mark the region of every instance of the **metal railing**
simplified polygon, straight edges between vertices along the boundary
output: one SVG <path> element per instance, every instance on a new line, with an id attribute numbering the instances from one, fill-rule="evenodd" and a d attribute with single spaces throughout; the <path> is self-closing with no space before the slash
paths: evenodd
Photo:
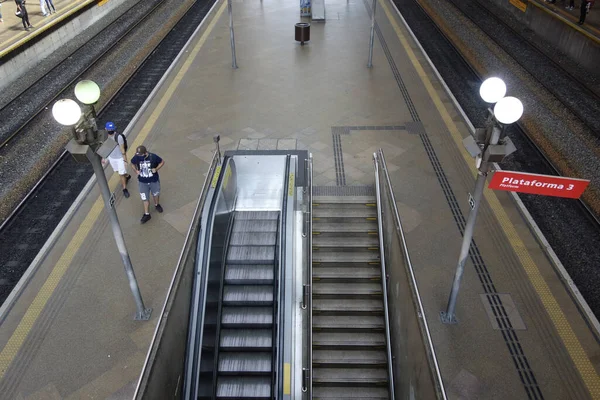
<path id="1" fill-rule="evenodd" d="M 306 185 L 305 192 L 307 203 L 307 209 L 304 214 L 304 229 L 303 236 L 307 237 L 306 244 L 306 257 L 307 263 L 305 283 L 303 285 L 303 295 L 302 308 L 307 310 L 307 346 L 308 352 L 307 365 L 303 370 L 303 384 L 302 391 L 307 393 L 307 399 L 312 399 L 312 362 L 313 358 L 312 343 L 312 268 L 312 232 L 313 198 L 313 161 L 312 154 L 309 154 L 309 158 L 305 160 L 306 180 Z"/>
<path id="2" fill-rule="evenodd" d="M 414 306 L 410 311 L 414 313 L 411 317 L 416 319 L 416 324 L 418 324 L 420 339 L 424 347 L 427 357 L 428 366 L 430 371 L 430 380 L 425 381 L 423 388 L 425 392 L 428 386 L 433 386 L 437 399 L 443 400 L 447 399 L 440 370 L 420 295 L 409 253 L 407 244 L 389 174 L 387 168 L 384 155 L 383 150 L 379 149 L 374 155 L 376 169 L 378 190 L 383 189 L 387 196 L 392 214 L 384 222 L 391 222 L 400 242 L 404 265 L 408 286 L 410 290 L 410 298 Z M 424 396 L 420 390 L 419 383 L 410 382 L 410 391 L 415 390 L 417 398 L 432 398 L 433 394 Z M 383 184 L 380 184 L 378 166 L 380 166 L 383 177 Z M 416 354 L 421 350 L 417 349 L 414 342 L 409 343 Z M 404 338 L 398 337 L 397 340 L 411 340 L 408 338 Z M 412 328 L 405 325 L 405 332 Z M 394 307 L 400 307 L 396 304 L 393 304 Z M 380 206 L 379 199 L 378 195 L 378 206 Z M 416 365 L 412 365 L 413 370 Z M 402 369 L 398 372 L 403 373 Z M 390 238 L 384 238 L 385 241 Z M 410 322 L 403 322 L 406 324 Z"/>
<path id="3" fill-rule="evenodd" d="M 201 222 L 201 216 L 209 191 L 210 185 L 220 160 L 216 151 L 215 151 L 207 172 L 182 250 L 167 293 L 165 302 L 150 345 L 135 392 L 134 399 L 149 398 L 164 398 L 173 394 L 171 385 L 166 381 L 169 377 L 165 376 L 165 371 L 169 371 L 173 376 L 179 369 L 179 377 L 182 378 L 184 364 L 180 361 L 185 358 L 185 338 L 182 345 L 178 340 L 169 340 L 172 336 L 180 333 L 181 329 L 177 325 L 179 317 L 185 321 L 184 327 L 187 328 L 187 321 L 189 317 L 189 308 L 186 316 L 177 316 L 181 312 L 185 313 L 185 307 L 173 307 L 174 303 L 189 307 L 189 294 L 187 299 L 184 293 L 179 290 L 181 284 L 186 278 L 192 279 L 195 264 L 196 250 Z M 161 371 L 153 369 L 157 365 L 161 367 Z M 175 356 L 181 351 L 181 357 Z M 174 375 L 174 382 L 179 381 Z"/>
<path id="4" fill-rule="evenodd" d="M 391 346 L 391 337 L 389 320 L 388 297 L 387 287 L 388 283 L 388 277 L 386 269 L 384 240 L 383 233 L 383 213 L 381 201 L 381 188 L 378 157 L 376 153 L 374 153 L 373 157 L 375 172 L 376 200 L 377 202 L 377 217 L 379 236 L 381 278 L 383 294 L 384 313 L 386 337 L 386 352 L 388 368 L 388 373 L 389 377 L 388 381 L 390 400 L 395 400 L 395 395 L 394 374 L 393 372 Z"/>

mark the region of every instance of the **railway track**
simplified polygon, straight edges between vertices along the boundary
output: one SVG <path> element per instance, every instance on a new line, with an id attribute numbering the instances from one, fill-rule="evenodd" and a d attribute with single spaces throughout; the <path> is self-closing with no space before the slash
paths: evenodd
<path id="1" fill-rule="evenodd" d="M 0 228 L 0 302 L 2 304 L 36 256 L 38 252 L 72 204 L 92 175 L 92 168 L 86 164 L 78 164 L 64 152 Z M 112 98 L 98 114 L 99 121 L 113 120 L 118 126 L 125 127 L 136 113 L 207 13 L 214 2 L 213 0 L 197 1 L 165 37 L 126 83 Z"/>
<path id="2" fill-rule="evenodd" d="M 600 224 L 584 203 L 580 201 L 542 196 L 519 194 L 519 196 L 536 222 L 595 315 L 600 315 L 600 272 L 594 267 L 600 265 Z M 393 0 L 401 13 L 468 117 L 475 126 L 485 126 L 486 111 L 479 99 L 478 89 L 482 79 L 475 70 L 463 57 L 459 51 L 416 0 Z M 501 165 L 505 169 L 558 176 L 557 170 L 519 125 L 514 124 L 509 127 L 507 132 L 519 150 Z M 557 67 L 557 63 L 552 62 L 552 67 Z M 514 41 L 520 41 L 514 36 Z"/>

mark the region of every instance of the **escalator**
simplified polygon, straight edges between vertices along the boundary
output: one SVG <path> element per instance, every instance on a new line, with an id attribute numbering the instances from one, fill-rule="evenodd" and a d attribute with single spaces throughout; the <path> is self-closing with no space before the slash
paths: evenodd
<path id="1" fill-rule="evenodd" d="M 274 381 L 273 364 L 275 357 L 275 346 L 276 332 L 274 324 L 276 309 L 274 301 L 276 294 L 275 276 L 277 276 L 278 232 L 280 213 L 276 211 L 243 211 L 234 213 L 233 225 L 226 257 L 220 311 L 220 318 L 217 334 L 219 340 L 214 389 L 214 399 L 271 399 Z"/>
<path id="2" fill-rule="evenodd" d="M 382 283 L 377 203 L 376 197 L 340 196 L 313 197 L 312 314 L 312 399 L 391 399 L 394 395 L 390 391 L 390 380 L 391 362 L 388 350 L 389 340 L 387 336 L 385 300 Z"/>

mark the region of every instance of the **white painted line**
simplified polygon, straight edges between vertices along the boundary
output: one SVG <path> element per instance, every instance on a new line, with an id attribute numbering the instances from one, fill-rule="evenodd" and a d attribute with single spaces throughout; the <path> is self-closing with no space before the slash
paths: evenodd
<path id="1" fill-rule="evenodd" d="M 597 339 L 600 338 L 600 323 L 579 291 L 558 257 L 539 228 L 521 200 L 515 193 L 510 192 L 520 212 L 525 219 L 541 247 L 544 249 L 551 262 L 562 279 L 567 285 L 568 289 L 576 300 L 580 309 L 588 320 L 590 326 L 594 328 Z M 393 1 L 389 0 L 389 2 L 393 7 L 404 26 L 422 53 L 449 97 L 467 125 L 472 134 L 475 132 L 475 128 L 445 82 L 437 69 L 405 20 Z M 497 170 L 501 170 L 498 164 L 494 162 L 494 166 Z"/>

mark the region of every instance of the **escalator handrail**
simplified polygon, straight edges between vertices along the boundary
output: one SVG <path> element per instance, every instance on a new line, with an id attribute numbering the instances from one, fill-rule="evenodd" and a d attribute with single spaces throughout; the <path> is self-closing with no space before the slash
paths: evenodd
<path id="1" fill-rule="evenodd" d="M 190 328 L 188 332 L 195 334 L 197 340 L 194 340 L 194 346 L 190 348 L 188 335 L 188 345 L 186 359 L 186 367 L 184 381 L 184 398 L 188 394 L 187 387 L 191 385 L 192 394 L 188 397 L 192 399 L 199 397 L 198 396 L 201 355 L 200 349 L 202 345 L 202 338 L 197 335 L 197 329 L 203 329 L 203 325 L 199 327 L 197 320 L 199 314 L 199 310 L 205 311 L 206 294 L 208 282 L 208 268 L 203 268 L 204 265 L 209 265 L 211 249 L 213 227 L 216 213 L 215 209 L 219 198 L 219 194 L 225 173 L 231 158 L 225 157 L 220 164 L 221 169 L 215 183 L 211 178 L 211 185 L 214 189 L 214 195 L 209 206 L 208 213 L 210 219 L 207 223 L 205 229 L 204 243 L 200 243 L 200 238 L 196 251 L 196 272 L 198 275 L 198 265 L 202 273 L 194 278 L 193 292 L 194 290 L 193 298 L 195 302 L 190 309 Z M 193 357 L 191 363 L 194 374 L 193 383 L 189 383 L 189 377 L 188 370 L 190 365 L 189 356 L 189 352 L 193 352 Z M 203 248 L 202 255 L 202 259 L 199 258 L 198 249 Z M 196 296 L 197 291 L 205 296 Z M 193 331 L 192 326 L 197 328 Z"/>
<path id="2" fill-rule="evenodd" d="M 275 327 L 273 340 L 272 344 L 274 357 L 272 363 L 273 378 L 272 393 L 271 399 L 279 399 L 283 397 L 283 382 L 280 378 L 284 375 L 283 366 L 283 359 L 281 346 L 284 342 L 282 336 L 284 333 L 281 327 L 282 315 L 285 310 L 285 303 L 283 302 L 284 292 L 282 288 L 285 282 L 285 269 L 286 245 L 286 224 L 288 197 L 288 188 L 290 181 L 290 161 L 291 157 L 288 154 L 286 158 L 285 176 L 282 197 L 282 203 L 279 221 L 278 256 L 274 263 L 277 267 L 277 276 L 275 281 L 276 301 L 277 302 L 274 306 Z"/>
<path id="3" fill-rule="evenodd" d="M 417 309 L 422 322 L 422 326 L 426 340 L 426 345 L 432 361 L 435 376 L 435 380 L 438 386 L 438 394 L 440 394 L 442 399 L 446 400 L 447 398 L 437 358 L 424 310 L 411 261 L 405 236 L 402 226 L 396 201 L 388 171 L 383 150 L 379 149 L 374 155 L 381 165 L 383 173 L 385 177 L 384 186 L 390 199 L 394 216 L 394 223 L 402 242 L 402 247 L 406 261 L 406 265 L 411 279 L 411 285 L 414 291 Z"/>
<path id="4" fill-rule="evenodd" d="M 201 212 L 203 209 L 208 195 L 210 184 L 219 162 L 218 152 L 214 151 L 211 162 L 203 184 L 201 188 L 197 204 L 190 222 L 189 228 L 185 238 L 183 247 L 181 252 L 167 292 L 160 316 L 155 328 L 140 376 L 133 399 L 138 398 L 144 378 L 151 363 L 151 359 L 157 350 L 158 341 L 157 341 L 159 333 L 162 329 L 167 317 L 167 308 L 171 300 L 171 296 L 174 295 L 175 284 L 183 266 L 184 257 L 191 251 L 196 251 L 196 249 L 190 249 L 189 246 L 192 233 L 197 230 L 201 223 Z"/>
<path id="5" fill-rule="evenodd" d="M 377 219 L 379 235 L 380 264 L 381 266 L 381 277 L 383 296 L 384 313 L 386 337 L 386 347 L 388 370 L 388 381 L 390 400 L 395 400 L 394 385 L 394 376 L 393 372 L 391 348 L 388 301 L 387 284 L 387 276 L 385 260 L 385 255 L 383 231 L 382 218 L 381 193 L 379 168 L 379 164 L 376 152 L 373 156 L 375 171 L 376 200 L 377 202 Z"/>

